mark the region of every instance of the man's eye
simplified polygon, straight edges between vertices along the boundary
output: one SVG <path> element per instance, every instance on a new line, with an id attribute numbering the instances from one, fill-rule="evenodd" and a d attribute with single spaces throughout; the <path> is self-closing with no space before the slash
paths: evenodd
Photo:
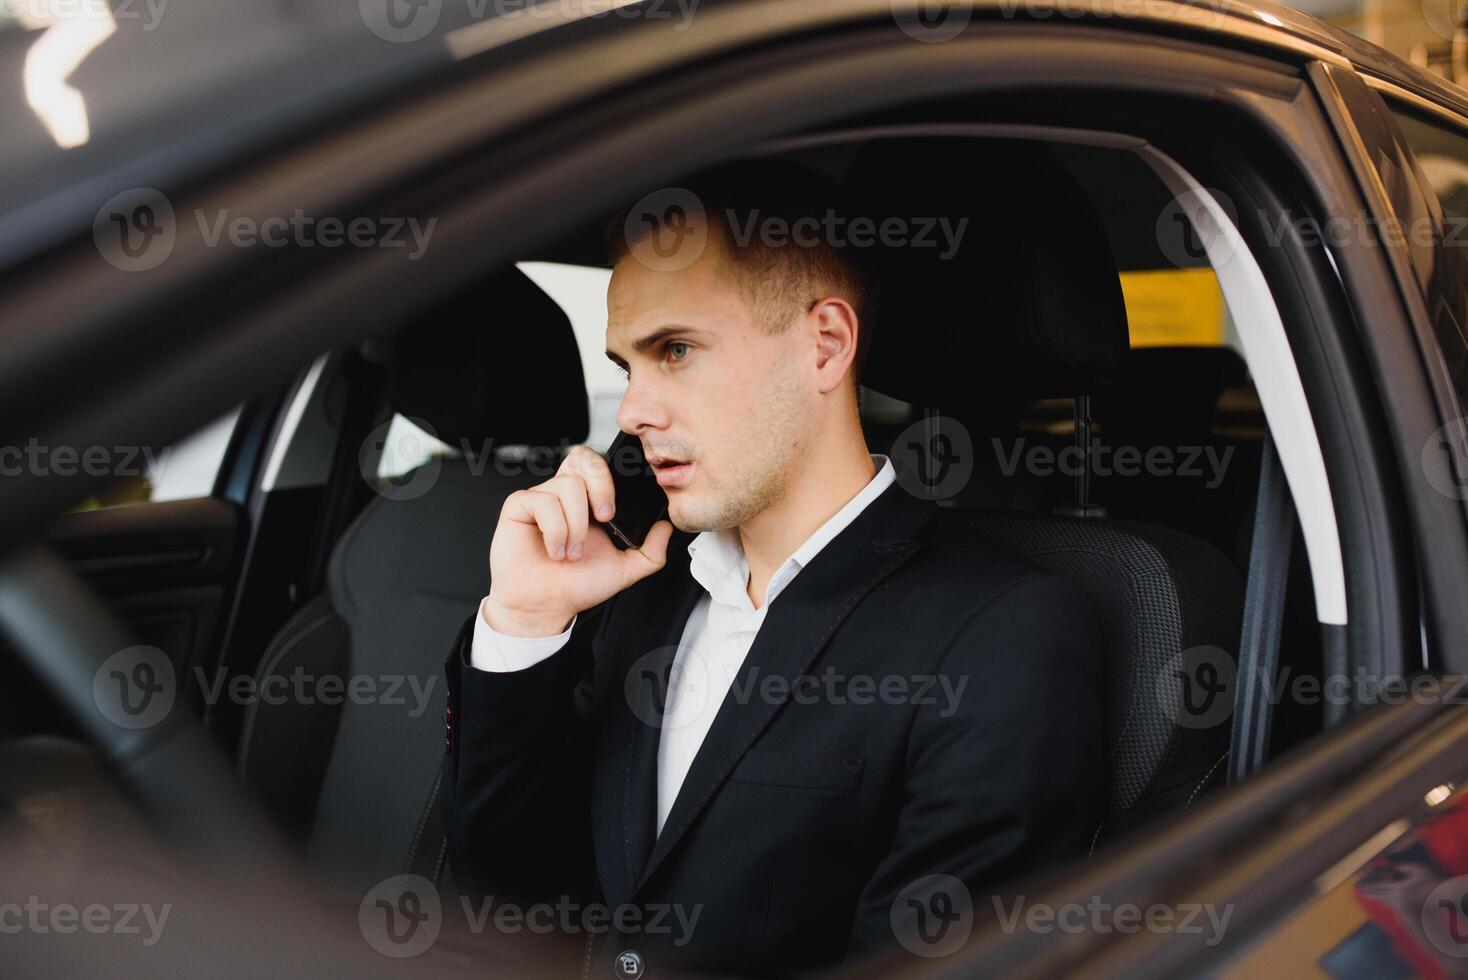
<path id="1" fill-rule="evenodd" d="M 680 360 L 687 356 L 691 348 L 687 343 L 681 342 L 672 342 L 668 345 L 667 350 L 674 360 Z"/>

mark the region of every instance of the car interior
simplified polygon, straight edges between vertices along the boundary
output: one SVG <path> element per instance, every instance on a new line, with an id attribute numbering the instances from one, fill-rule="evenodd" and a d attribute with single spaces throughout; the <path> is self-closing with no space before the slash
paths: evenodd
<path id="1" fill-rule="evenodd" d="M 827 175 L 854 214 L 967 217 L 967 232 L 952 257 L 933 249 L 890 249 L 873 257 L 882 297 L 861 397 L 870 449 L 900 462 L 939 443 L 971 475 L 939 505 L 964 510 L 986 535 L 1081 584 L 1099 612 L 1107 638 L 1108 814 L 1093 847 L 1110 847 L 1227 784 L 1230 723 L 1198 727 L 1179 720 L 1186 686 L 1177 658 L 1193 649 L 1239 650 L 1259 491 L 1269 448 L 1261 404 L 1218 281 L 1203 250 L 1168 248 L 1157 224 L 1174 194 L 1129 148 L 1037 139 L 836 133 L 761 149 Z M 399 325 L 395 332 L 322 354 L 287 385 L 240 406 L 208 498 L 150 501 L 146 480 L 62 517 L 48 540 L 100 593 L 137 639 L 169 654 L 183 694 L 319 885 L 330 894 L 358 895 L 389 875 L 408 872 L 450 883 L 435 798 L 446 708 L 440 667 L 455 635 L 486 589 L 488 542 L 504 497 L 547 477 L 566 446 L 587 440 L 595 422 L 577 334 L 566 309 L 517 267 L 503 268 Z M 51 759 L 84 752 L 67 718 L 13 656 L 0 657 L 0 715 L 8 757 Z M 222 679 L 405 675 L 399 703 L 272 703 L 219 697 Z M 1282 671 L 1320 677 L 1323 655 L 1305 549 L 1291 548 L 1279 646 Z M 66 768 L 33 764 L 6 777 L 0 817 L 23 831 L 30 801 Z M 1271 758 L 1323 729 L 1322 708 L 1284 701 L 1267 732 Z M 588 226 L 525 261 L 604 270 L 600 227 Z M 436 438 L 406 472 L 381 476 L 384 434 L 397 418 Z"/>

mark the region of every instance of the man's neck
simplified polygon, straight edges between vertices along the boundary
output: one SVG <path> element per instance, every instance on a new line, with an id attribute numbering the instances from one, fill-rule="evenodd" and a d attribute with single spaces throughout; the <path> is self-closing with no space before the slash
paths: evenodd
<path id="1" fill-rule="evenodd" d="M 799 475 L 780 501 L 738 528 L 740 542 L 750 570 L 747 592 L 756 609 L 762 605 L 767 587 L 776 570 L 819 528 L 857 495 L 876 476 L 876 467 L 858 430 L 854 439 L 846 440 L 843 448 L 802 464 Z"/>

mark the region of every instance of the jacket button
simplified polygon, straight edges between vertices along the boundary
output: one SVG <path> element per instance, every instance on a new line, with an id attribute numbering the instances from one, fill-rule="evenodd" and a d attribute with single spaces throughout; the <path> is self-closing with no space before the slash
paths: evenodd
<path id="1" fill-rule="evenodd" d="M 643 975 L 645 968 L 644 960 L 641 954 L 634 950 L 628 950 L 620 953 L 615 962 L 615 974 L 624 980 L 637 980 Z"/>

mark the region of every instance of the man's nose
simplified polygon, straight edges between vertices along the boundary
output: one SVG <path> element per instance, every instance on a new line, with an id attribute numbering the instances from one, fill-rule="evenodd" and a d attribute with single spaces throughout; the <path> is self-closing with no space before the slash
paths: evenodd
<path id="1" fill-rule="evenodd" d="M 621 430 L 633 435 L 639 435 L 647 431 L 666 428 L 668 420 L 666 409 L 650 384 L 632 379 L 618 409 L 617 424 Z"/>

